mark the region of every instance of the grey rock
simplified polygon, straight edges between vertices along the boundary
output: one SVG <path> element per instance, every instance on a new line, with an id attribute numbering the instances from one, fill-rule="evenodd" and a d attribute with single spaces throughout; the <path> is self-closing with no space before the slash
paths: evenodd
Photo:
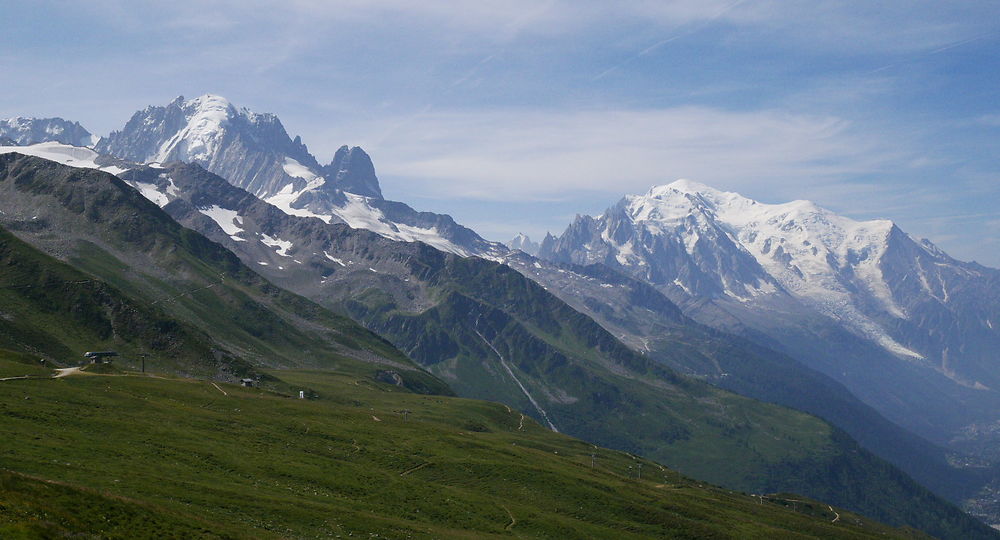
<path id="1" fill-rule="evenodd" d="M 322 168 L 322 174 L 328 180 L 327 185 L 340 190 L 381 200 L 383 197 L 371 158 L 359 147 L 350 148 L 345 145 L 338 149 L 332 162 Z"/>

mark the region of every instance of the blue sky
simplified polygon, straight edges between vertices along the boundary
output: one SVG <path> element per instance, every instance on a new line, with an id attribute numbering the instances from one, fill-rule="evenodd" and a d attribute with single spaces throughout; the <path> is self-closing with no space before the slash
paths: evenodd
<path id="1" fill-rule="evenodd" d="M 273 112 L 325 162 L 341 144 L 361 145 L 373 156 L 386 196 L 421 209 L 448 213 L 491 239 L 505 240 L 522 230 L 536 239 L 547 231 L 560 232 L 577 213 L 600 213 L 624 194 L 645 192 L 650 186 L 685 177 L 771 203 L 805 198 L 857 219 L 890 218 L 914 236 L 927 237 L 956 257 L 1000 268 L 1000 5 L 994 1 L 910 1 L 702 0 L 613 2 L 563 1 L 448 2 L 387 0 L 315 1 L 52 1 L 4 2 L 5 29 L 0 38 L 0 116 L 57 116 L 77 120 L 99 136 L 121 126 L 137 108 L 213 92 L 258 112 Z"/>

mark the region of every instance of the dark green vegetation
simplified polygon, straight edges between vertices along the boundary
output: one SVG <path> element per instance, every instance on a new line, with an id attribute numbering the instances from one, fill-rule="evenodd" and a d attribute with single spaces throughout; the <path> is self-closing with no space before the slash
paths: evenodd
<path id="1" fill-rule="evenodd" d="M 358 374 L 352 362 L 346 371 L 277 371 L 275 384 L 315 390 L 317 399 L 299 400 L 264 390 L 195 380 L 118 375 L 78 375 L 57 379 L 0 382 L 0 469 L 0 536 L 7 538 L 48 538 L 70 533 L 82 538 L 301 538 L 305 537 L 444 538 L 537 537 L 550 538 L 852 538 L 919 537 L 914 533 L 890 529 L 852 514 L 791 495 L 760 499 L 700 484 L 652 463 L 551 432 L 500 404 L 414 394 Z"/>
<path id="2" fill-rule="evenodd" d="M 235 537 L 238 533 L 220 534 L 224 527 L 203 525 L 197 519 L 164 511 L 159 508 L 129 499 L 107 495 L 98 491 L 69 485 L 62 482 L 21 475 L 0 470 L 0 537 L 8 540 L 50 538 L 83 538 L 87 539 L 110 538 L 148 538 L 169 539 Z"/>
<path id="3" fill-rule="evenodd" d="M 231 252 L 195 232 L 180 226 L 159 208 L 113 176 L 97 171 L 70 168 L 41 159 L 10 154 L 0 156 L 0 222 L 19 238 L 0 230 L 0 294 L 4 300 L 0 322 L 0 346 L 40 354 L 58 363 L 75 363 L 84 350 L 115 348 L 127 353 L 124 362 L 136 367 L 138 354 L 148 354 L 153 362 L 176 371 L 229 378 L 253 375 L 260 366 L 317 366 L 346 357 L 392 366 L 431 391 L 448 392 L 446 387 L 423 374 L 390 344 L 346 318 L 335 314 L 306 299 L 277 288 L 246 267 Z M 61 263 L 35 250 L 63 259 Z"/>
<path id="4" fill-rule="evenodd" d="M 175 369 L 196 371 L 205 368 L 206 359 L 230 363 L 239 361 L 213 349 L 211 339 L 204 333 L 169 318 L 161 311 L 144 303 L 133 301 L 108 284 L 38 252 L 0 227 L 0 302 L 4 315 L 0 320 L 0 347 L 37 354 L 59 365 L 74 364 L 83 360 L 81 351 L 119 349 L 126 359 L 134 359 L 142 352 L 148 351 L 152 355 L 151 364 L 166 361 Z"/>
<path id="5" fill-rule="evenodd" d="M 17 353 L 0 349 L 0 378 L 21 377 L 50 377 L 53 372 L 51 367 L 47 367 L 44 361 L 29 354 Z"/>

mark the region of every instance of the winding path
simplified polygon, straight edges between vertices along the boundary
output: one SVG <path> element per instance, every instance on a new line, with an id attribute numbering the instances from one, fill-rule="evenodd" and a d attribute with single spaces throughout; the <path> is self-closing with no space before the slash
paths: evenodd
<path id="1" fill-rule="evenodd" d="M 505 530 L 509 531 L 515 526 L 517 522 L 513 515 L 510 511 L 506 506 L 501 505 L 501 508 L 505 510 L 511 520 L 510 523 L 505 526 Z"/>

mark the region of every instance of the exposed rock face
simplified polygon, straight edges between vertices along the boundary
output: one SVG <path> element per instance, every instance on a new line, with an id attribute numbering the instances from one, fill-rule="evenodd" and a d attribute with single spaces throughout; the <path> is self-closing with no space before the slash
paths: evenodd
<path id="1" fill-rule="evenodd" d="M 328 179 L 328 184 L 340 190 L 371 198 L 382 199 L 382 194 L 371 158 L 359 147 L 350 148 L 345 145 L 338 149 L 332 162 L 322 168 L 323 176 Z"/>
<path id="2" fill-rule="evenodd" d="M 20 146 L 46 142 L 56 142 L 76 146 L 92 146 L 95 142 L 93 136 L 77 122 L 72 122 L 59 118 L 32 118 L 17 117 L 8 119 L 0 119 L 0 144 L 4 144 L 4 140 Z"/>

